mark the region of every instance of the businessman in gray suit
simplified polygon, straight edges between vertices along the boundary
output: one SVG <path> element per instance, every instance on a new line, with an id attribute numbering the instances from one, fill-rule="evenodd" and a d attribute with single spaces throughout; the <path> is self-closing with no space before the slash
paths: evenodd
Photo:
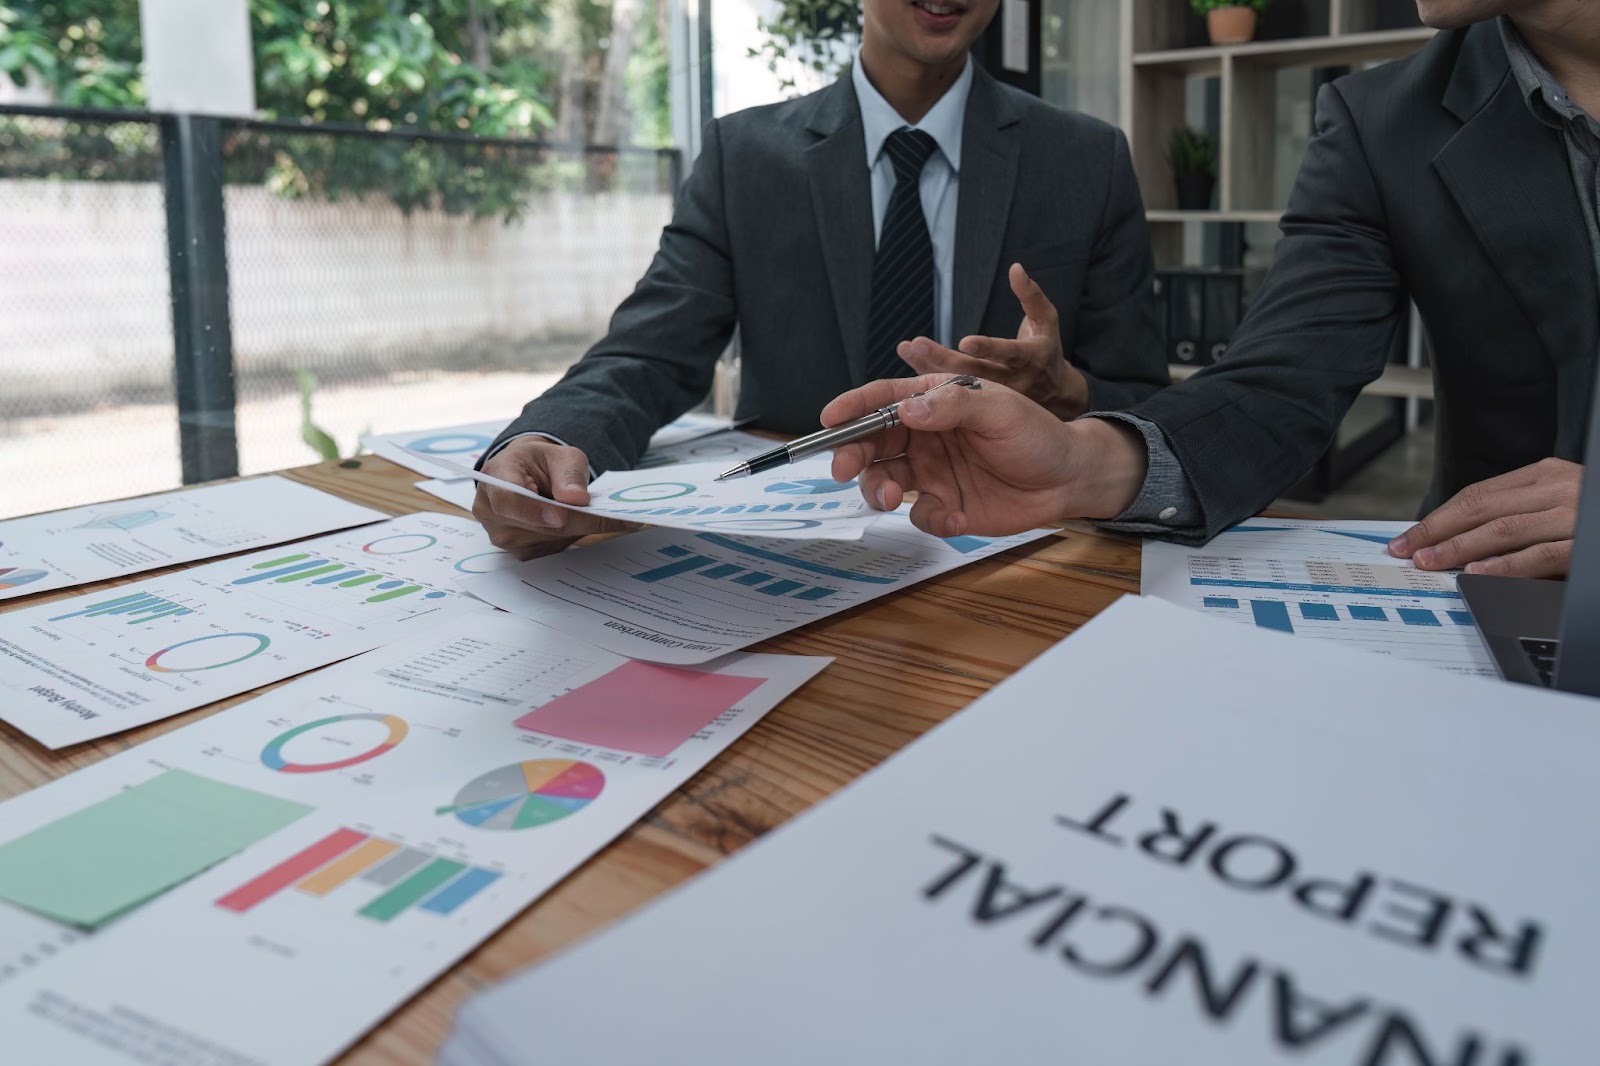
<path id="1" fill-rule="evenodd" d="M 590 475 L 635 464 L 654 431 L 700 401 L 709 389 L 716 362 L 737 327 L 743 356 L 738 414 L 776 432 L 809 432 L 828 399 L 868 380 L 911 373 L 926 344 L 952 345 L 1059 418 L 1130 405 L 1168 382 L 1157 331 L 1148 234 L 1126 142 L 1115 128 L 996 83 L 969 58 L 968 50 L 995 12 L 998 0 L 864 0 L 861 50 L 850 72 L 832 86 L 798 100 L 746 111 L 712 122 L 649 271 L 613 317 L 608 334 L 551 390 L 528 405 L 487 454 L 484 471 L 574 504 L 587 504 Z M 552 550 L 604 523 L 480 485 L 474 511 L 496 545 L 525 557 Z"/>
<path id="2" fill-rule="evenodd" d="M 1282 222 L 1283 238 L 1264 288 L 1219 364 L 1115 416 L 1062 423 L 998 388 L 970 401 L 941 395 L 937 402 L 1006 427 L 1007 448 L 971 432 L 912 447 L 912 458 L 878 465 L 860 483 L 893 507 L 904 488 L 926 489 L 913 514 L 935 530 L 954 525 L 992 533 L 1031 527 L 1043 514 L 1112 520 L 1124 528 L 1198 543 L 1265 506 L 1322 454 L 1359 389 L 1380 374 L 1411 299 L 1419 308 L 1433 344 L 1439 454 L 1424 516 L 1389 547 L 1423 569 L 1534 577 L 1563 577 L 1570 560 L 1588 411 L 1600 355 L 1600 4 L 1590 0 L 1417 0 L 1421 19 L 1443 31 L 1416 55 L 1338 80 L 1318 95 L 1317 124 Z M 878 383 L 829 410 L 835 420 L 896 398 L 895 383 Z M 1004 476 L 958 485 L 943 459 L 951 455 Z M 908 443 L 892 438 L 854 449 L 835 474 L 855 474 L 862 459 Z M 960 373 L 970 369 L 963 354 L 933 346 L 924 368 Z M 907 426 L 930 427 L 915 410 L 901 413 Z"/>

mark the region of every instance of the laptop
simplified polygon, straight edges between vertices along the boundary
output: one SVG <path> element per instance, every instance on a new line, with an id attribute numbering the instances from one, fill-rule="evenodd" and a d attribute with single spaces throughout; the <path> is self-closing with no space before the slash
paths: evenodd
<path id="1" fill-rule="evenodd" d="M 1597 385 L 1591 404 L 1585 466 L 1581 481 L 1578 519 L 1567 581 L 1558 581 L 1461 574 L 1457 586 L 1502 676 L 1507 680 L 1600 697 L 1600 389 Z"/>

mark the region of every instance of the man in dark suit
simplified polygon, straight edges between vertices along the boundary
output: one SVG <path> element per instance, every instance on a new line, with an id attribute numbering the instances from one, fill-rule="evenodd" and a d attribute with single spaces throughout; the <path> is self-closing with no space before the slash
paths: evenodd
<path id="1" fill-rule="evenodd" d="M 1439 453 L 1425 517 L 1390 546 L 1422 568 L 1536 576 L 1564 575 L 1570 553 L 1586 418 L 1600 344 L 1600 174 L 1600 5 L 1579 0 L 1418 0 L 1423 21 L 1445 30 L 1415 56 L 1341 79 L 1318 95 L 1315 130 L 1286 211 L 1274 267 L 1222 362 L 1120 414 L 1047 426 L 1017 398 L 993 389 L 984 397 L 938 399 L 970 411 L 1017 404 L 1008 419 L 1039 422 L 1038 434 L 1015 434 L 1016 454 L 989 457 L 1018 478 L 1048 477 L 1063 514 L 1110 520 L 1123 528 L 1200 542 L 1265 506 L 1323 453 L 1359 389 L 1379 375 L 1412 298 L 1434 343 Z M 900 463 L 862 479 L 869 491 L 924 488 L 942 478 L 943 496 L 961 495 L 947 468 Z M 922 517 L 939 527 L 966 509 L 934 494 Z M 969 371 L 960 354 L 939 348 L 923 363 L 928 370 Z M 1029 523 L 1001 518 L 991 497 L 981 525 L 990 530 Z M 849 473 L 876 445 L 858 448 L 835 472 Z M 858 395 L 829 409 L 829 417 L 846 418 L 862 398 Z M 882 385 L 866 394 L 876 404 L 898 390 Z M 963 437 L 987 455 L 992 445 Z"/>
<path id="2" fill-rule="evenodd" d="M 1148 232 L 1126 142 L 1115 128 L 1001 85 L 969 60 L 969 48 L 997 9 L 997 0 L 864 0 L 861 51 L 851 71 L 832 86 L 799 100 L 748 110 L 713 122 L 649 271 L 612 319 L 609 333 L 552 390 L 530 403 L 488 454 L 484 471 L 582 505 L 591 474 L 634 464 L 652 433 L 706 396 L 718 358 L 737 327 L 742 358 L 738 414 L 785 433 L 812 432 L 822 405 L 845 388 L 913 370 L 900 357 L 900 343 L 926 335 L 982 358 L 988 376 L 1008 382 L 1061 417 L 1130 405 L 1168 381 L 1156 329 Z M 497 545 L 522 555 L 538 554 L 604 525 L 512 493 L 480 486 L 474 511 Z M 1037 337 L 1061 338 L 1047 360 Z"/>

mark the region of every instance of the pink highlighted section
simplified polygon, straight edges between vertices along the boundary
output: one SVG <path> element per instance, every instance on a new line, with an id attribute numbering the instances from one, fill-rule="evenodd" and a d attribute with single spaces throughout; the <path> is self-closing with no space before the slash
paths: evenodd
<path id="1" fill-rule="evenodd" d="M 517 718 L 516 725 L 523 729 L 607 748 L 665 757 L 761 685 L 765 679 L 726 675 L 631 661 L 607 674 Z M 579 782 L 562 781 L 556 795 L 584 796 Z"/>

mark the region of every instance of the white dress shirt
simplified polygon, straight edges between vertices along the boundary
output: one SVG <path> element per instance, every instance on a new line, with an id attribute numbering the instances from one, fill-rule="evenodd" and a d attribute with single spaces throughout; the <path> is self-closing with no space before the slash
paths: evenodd
<path id="1" fill-rule="evenodd" d="M 963 123 L 973 75 L 970 56 L 958 78 L 918 123 L 909 125 L 873 86 L 864 71 L 858 51 L 851 74 L 862 119 L 870 181 L 875 247 L 879 238 L 896 181 L 893 163 L 882 150 L 888 135 L 905 128 L 919 129 L 931 136 L 939 148 L 928 159 L 921 173 L 919 191 L 933 249 L 935 277 L 935 341 L 950 347 L 961 338 L 951 337 L 952 323 L 954 249 Z"/>

